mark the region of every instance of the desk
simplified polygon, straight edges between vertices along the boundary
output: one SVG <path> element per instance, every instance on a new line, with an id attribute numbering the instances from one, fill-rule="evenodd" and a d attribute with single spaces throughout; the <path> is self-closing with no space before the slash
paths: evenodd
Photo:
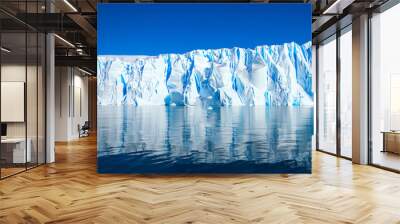
<path id="1" fill-rule="evenodd" d="M 382 132 L 383 134 L 383 152 L 390 152 L 398 154 L 400 154 L 400 131 L 385 131 L 387 132 Z"/>
<path id="2" fill-rule="evenodd" d="M 4 139 L 1 139 L 2 151 L 2 157 L 5 158 L 6 162 L 11 163 L 18 164 L 20 163 L 31 162 L 31 139 L 28 138 L 26 141 L 28 143 L 25 152 L 25 138 L 8 138 Z"/>

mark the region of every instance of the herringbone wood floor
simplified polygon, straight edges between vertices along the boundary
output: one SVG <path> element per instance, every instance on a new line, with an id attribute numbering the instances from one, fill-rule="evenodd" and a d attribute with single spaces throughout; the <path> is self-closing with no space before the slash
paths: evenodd
<path id="1" fill-rule="evenodd" d="M 57 163 L 40 167 L 10 178 L 0 181 L 0 223 L 212 223 L 386 223 L 400 223 L 400 175 L 371 167 L 354 165 L 348 161 L 318 152 L 313 153 L 313 175 L 246 175 L 170 176 L 110 175 L 100 175 L 96 173 L 96 138 L 90 137 L 79 141 L 57 145 Z"/>

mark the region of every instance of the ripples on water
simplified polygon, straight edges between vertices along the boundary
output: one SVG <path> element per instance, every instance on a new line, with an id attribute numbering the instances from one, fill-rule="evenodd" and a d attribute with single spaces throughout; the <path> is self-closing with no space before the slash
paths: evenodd
<path id="1" fill-rule="evenodd" d="M 311 139 L 313 131 L 313 108 L 269 107 L 257 107 L 239 106 L 211 108 L 169 106 L 98 106 L 98 172 L 103 173 L 311 173 Z"/>

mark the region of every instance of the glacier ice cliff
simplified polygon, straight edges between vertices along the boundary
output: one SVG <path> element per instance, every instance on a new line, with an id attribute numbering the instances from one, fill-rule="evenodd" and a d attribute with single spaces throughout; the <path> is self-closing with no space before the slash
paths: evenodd
<path id="1" fill-rule="evenodd" d="M 98 105 L 196 105 L 217 106 L 240 105 L 291 106 L 313 106 L 313 100 L 311 65 L 311 41 L 302 45 L 292 42 L 280 45 L 258 46 L 253 49 L 247 49 L 235 47 L 230 49 L 226 48 L 219 49 L 195 50 L 182 54 L 161 54 L 157 56 L 114 56 L 110 55 L 98 56 L 97 70 L 98 86 Z"/>

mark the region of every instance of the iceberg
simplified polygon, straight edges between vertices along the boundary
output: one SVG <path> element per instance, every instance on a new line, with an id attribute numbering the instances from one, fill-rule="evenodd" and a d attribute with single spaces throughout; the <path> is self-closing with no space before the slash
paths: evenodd
<path id="1" fill-rule="evenodd" d="M 168 105 L 187 106 L 204 105 L 208 107 L 243 105 L 254 106 L 258 105 L 271 106 L 313 106 L 311 62 L 311 42 L 300 44 L 292 42 L 279 45 L 266 45 L 258 46 L 253 49 L 235 47 L 230 48 L 195 50 L 182 54 L 162 54 L 155 56 L 135 56 L 99 55 L 97 64 L 98 92 L 98 105 Z"/>

